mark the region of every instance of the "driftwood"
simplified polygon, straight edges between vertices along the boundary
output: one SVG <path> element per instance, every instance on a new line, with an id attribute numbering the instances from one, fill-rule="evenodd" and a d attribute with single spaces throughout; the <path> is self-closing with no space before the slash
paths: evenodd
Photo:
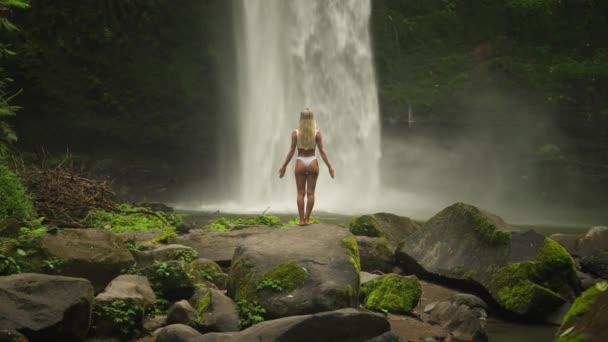
<path id="1" fill-rule="evenodd" d="M 111 188 L 110 180 L 88 178 L 75 172 L 70 155 L 66 155 L 65 159 L 55 166 L 49 166 L 44 161 L 44 154 L 38 163 L 26 166 L 22 161 L 14 162 L 16 169 L 32 197 L 34 207 L 38 214 L 45 217 L 45 223 L 50 226 L 54 226 L 66 228 L 82 228 L 87 226 L 86 222 L 91 212 L 95 210 L 103 210 L 127 214 L 142 214 L 154 216 L 167 224 L 166 220 L 156 212 L 145 209 L 134 211 L 121 210 L 118 206 L 121 202 L 116 194 Z"/>

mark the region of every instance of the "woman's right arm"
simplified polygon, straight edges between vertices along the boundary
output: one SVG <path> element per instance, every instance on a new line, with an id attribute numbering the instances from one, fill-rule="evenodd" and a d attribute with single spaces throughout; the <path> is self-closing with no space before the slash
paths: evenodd
<path id="1" fill-rule="evenodd" d="M 279 171 L 279 177 L 281 178 L 285 175 L 286 167 L 294 155 L 297 143 L 297 133 L 295 130 L 292 132 L 291 143 L 286 159 L 281 167 Z"/>
<path id="2" fill-rule="evenodd" d="M 319 151 L 323 160 L 327 166 L 331 177 L 334 178 L 335 174 L 335 171 L 331 164 L 327 155 L 327 152 L 323 143 L 322 139 L 321 132 L 318 131 L 316 136 L 317 144 L 319 148 Z"/>

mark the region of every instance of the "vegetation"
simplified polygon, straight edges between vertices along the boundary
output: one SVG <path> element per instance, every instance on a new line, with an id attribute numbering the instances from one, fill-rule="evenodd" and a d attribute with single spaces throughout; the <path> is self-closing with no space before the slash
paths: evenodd
<path id="1" fill-rule="evenodd" d="M 154 212 L 151 216 L 148 209 L 139 207 L 135 207 L 124 203 L 117 206 L 120 211 L 95 210 L 90 213 L 87 220 L 88 224 L 94 227 L 108 229 L 115 233 L 119 233 L 135 231 L 150 231 L 160 229 L 171 229 L 182 223 L 182 219 L 179 215 L 173 214 L 167 214 L 161 211 Z"/>
<path id="2" fill-rule="evenodd" d="M 31 199 L 19 177 L 5 166 L 0 163 L 0 198 L 3 198 L 0 202 L 0 222 L 7 218 L 11 217 L 16 219 L 20 222 L 26 222 L 33 218 L 34 214 L 33 207 Z"/>
<path id="3" fill-rule="evenodd" d="M 93 324 L 103 322 L 111 322 L 122 335 L 130 335 L 136 332 L 139 327 L 138 320 L 140 320 L 143 314 L 142 309 L 138 308 L 133 304 L 123 300 L 114 300 L 110 302 L 100 302 L 96 301 L 93 306 L 93 316 L 92 318 Z"/>
<path id="4" fill-rule="evenodd" d="M 203 280 L 210 281 L 215 283 L 218 279 L 217 278 L 218 274 L 223 273 L 221 267 L 214 262 L 210 260 L 205 260 L 199 259 L 191 262 L 188 267 L 189 273 L 197 280 Z"/>
<path id="5" fill-rule="evenodd" d="M 377 311 L 386 311 L 394 313 L 407 313 L 411 312 L 418 302 L 422 293 L 422 287 L 415 277 L 410 278 L 404 277 L 394 274 L 390 274 L 373 279 L 363 284 L 361 288 L 361 297 L 364 298 L 363 303 L 366 308 Z"/>
<path id="6" fill-rule="evenodd" d="M 151 267 L 140 271 L 147 277 L 154 292 L 161 298 L 172 300 L 171 299 L 191 296 L 194 290 L 193 277 L 185 268 L 182 262 L 177 261 L 161 262 L 155 261 Z"/>
<path id="7" fill-rule="evenodd" d="M 0 276 L 5 276 L 17 273 L 20 273 L 20 268 L 16 261 L 11 257 L 6 255 L 2 252 L 0 250 Z"/>
<path id="8" fill-rule="evenodd" d="M 265 321 L 263 316 L 267 311 L 255 301 L 243 300 L 237 300 L 237 307 L 239 318 L 238 324 L 241 329 L 243 329 L 260 322 Z"/>

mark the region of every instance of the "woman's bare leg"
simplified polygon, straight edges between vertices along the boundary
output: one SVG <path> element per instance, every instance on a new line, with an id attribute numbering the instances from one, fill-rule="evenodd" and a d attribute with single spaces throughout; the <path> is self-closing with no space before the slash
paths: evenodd
<path id="1" fill-rule="evenodd" d="M 299 160 L 296 160 L 295 172 L 295 176 L 297 189 L 297 203 L 299 215 L 299 225 L 305 225 L 304 205 L 304 201 L 306 185 L 306 180 L 307 176 L 306 171 L 306 167 L 303 161 Z"/>
<path id="2" fill-rule="evenodd" d="M 306 183 L 306 213 L 304 217 L 304 224 L 310 224 L 310 217 L 315 201 L 315 190 L 318 177 L 319 167 L 316 159 L 309 164 L 308 169 L 308 173 Z"/>

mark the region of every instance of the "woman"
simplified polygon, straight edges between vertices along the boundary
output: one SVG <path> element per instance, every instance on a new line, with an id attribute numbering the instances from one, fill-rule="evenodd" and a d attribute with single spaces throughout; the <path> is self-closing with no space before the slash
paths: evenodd
<path id="1" fill-rule="evenodd" d="M 285 161 L 279 171 L 279 177 L 282 178 L 286 172 L 286 167 L 292 158 L 297 146 L 298 152 L 298 156 L 296 160 L 295 175 L 297 190 L 297 203 L 299 215 L 299 225 L 310 225 L 310 217 L 315 199 L 315 188 L 319 171 L 319 167 L 317 159 L 315 155 L 315 148 L 318 146 L 320 154 L 328 168 L 331 177 L 334 178 L 335 172 L 328 159 L 327 154 L 322 141 L 321 133 L 317 130 L 313 112 L 308 108 L 304 108 L 300 115 L 299 125 L 299 129 L 294 130 L 291 135 L 291 146 L 289 150 Z M 306 208 L 304 208 L 304 202 L 305 194 L 307 199 L 306 204 Z"/>

